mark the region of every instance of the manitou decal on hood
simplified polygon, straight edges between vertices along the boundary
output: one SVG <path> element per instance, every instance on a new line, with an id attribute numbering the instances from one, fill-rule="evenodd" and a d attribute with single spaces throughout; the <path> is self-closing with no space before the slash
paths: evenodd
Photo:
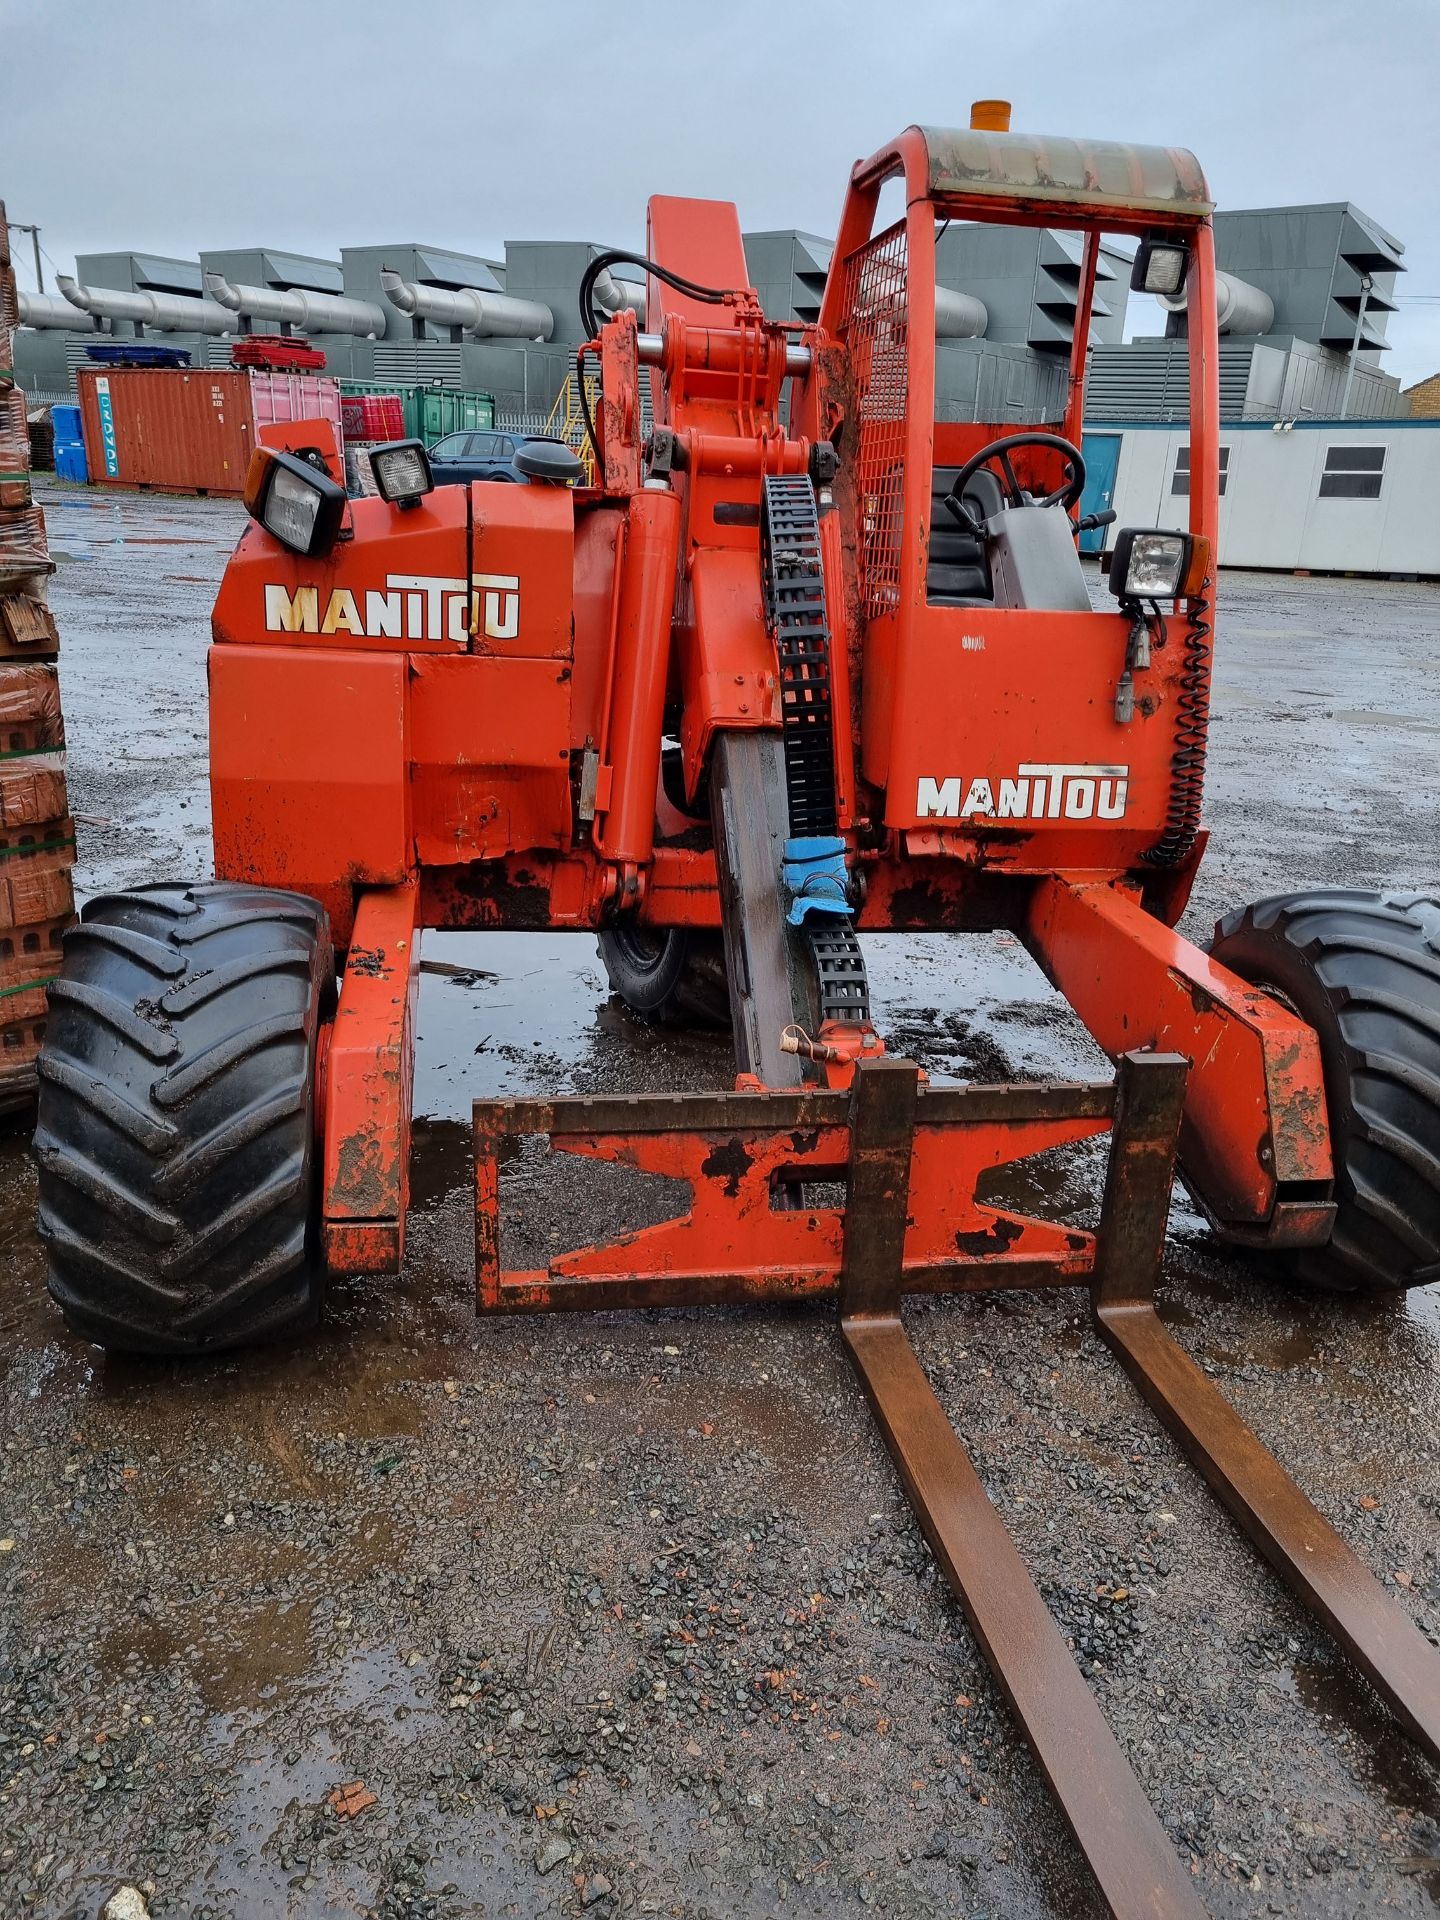
<path id="1" fill-rule="evenodd" d="M 345 633 L 365 637 L 426 641 L 448 640 L 462 644 L 472 635 L 508 640 L 518 635 L 520 586 L 518 576 L 475 573 L 468 586 L 464 577 L 389 574 L 384 590 L 354 590 L 342 587 L 331 590 L 322 612 L 318 588 L 304 585 L 292 591 L 279 583 L 264 585 L 265 629 L 274 632 L 325 634 Z"/>
<path id="2" fill-rule="evenodd" d="M 1023 763 L 1014 777 L 955 776 L 919 778 L 916 809 L 919 818 L 961 819 L 980 818 L 1039 820 L 1116 820 L 1124 817 L 1128 795 L 1128 765 Z"/>

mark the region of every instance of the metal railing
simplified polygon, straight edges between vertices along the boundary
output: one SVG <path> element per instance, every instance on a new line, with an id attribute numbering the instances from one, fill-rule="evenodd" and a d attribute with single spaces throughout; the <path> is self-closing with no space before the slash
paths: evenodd
<path id="1" fill-rule="evenodd" d="M 572 365 L 569 375 L 551 409 L 544 428 L 546 436 L 564 440 L 577 454 L 584 469 L 584 485 L 595 485 L 596 471 L 595 450 L 587 432 L 580 398 L 580 383 L 582 376 L 585 383 L 585 398 L 593 418 L 600 404 L 601 382 L 597 371 L 587 364 L 582 375 L 578 367 Z"/>

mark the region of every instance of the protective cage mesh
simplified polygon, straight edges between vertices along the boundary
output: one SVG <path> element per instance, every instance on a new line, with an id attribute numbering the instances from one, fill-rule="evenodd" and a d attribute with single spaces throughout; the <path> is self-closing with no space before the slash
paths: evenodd
<path id="1" fill-rule="evenodd" d="M 855 374 L 859 413 L 858 485 L 861 511 L 861 589 L 867 613 L 875 617 L 898 604 L 908 381 L 908 261 L 906 228 L 903 220 L 872 239 L 847 259 L 842 328 Z"/>

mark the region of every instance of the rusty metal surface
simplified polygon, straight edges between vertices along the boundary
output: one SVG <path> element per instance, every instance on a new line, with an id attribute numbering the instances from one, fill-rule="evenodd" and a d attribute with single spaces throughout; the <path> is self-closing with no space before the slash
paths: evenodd
<path id="1" fill-rule="evenodd" d="M 477 1297 L 481 1310 L 534 1311 L 755 1302 L 834 1292 L 841 1272 L 846 1221 L 865 1209 L 809 1202 L 803 1186 L 853 1178 L 849 1097 L 841 1090 L 699 1094 L 640 1099 L 604 1095 L 475 1104 Z M 977 1185 L 994 1168 L 1106 1130 L 1114 1095 L 1106 1086 L 1040 1085 L 920 1090 L 916 1098 L 913 1139 L 906 1138 L 911 1202 L 903 1236 L 904 1285 L 917 1292 L 1081 1283 L 1089 1279 L 1095 1246 L 1091 1234 L 980 1200 Z M 503 1270 L 499 1242 L 499 1151 L 505 1138 L 545 1134 L 557 1150 L 688 1183 L 688 1211 L 610 1242 L 554 1256 L 545 1269 Z M 779 1186 L 791 1188 L 786 1205 L 775 1205 Z"/>
<path id="2" fill-rule="evenodd" d="M 413 1084 L 414 1012 L 418 984 L 417 891 L 414 883 L 366 892 L 358 909 L 327 1056 L 324 1108 L 324 1179 L 322 1205 L 326 1261 L 332 1271 L 397 1272 L 401 1263 L 409 1185 L 410 1116 Z"/>
<path id="3" fill-rule="evenodd" d="M 1111 1299 L 1096 1306 L 1097 1325 L 1138 1388 L 1210 1486 L 1272 1566 L 1334 1636 L 1391 1707 L 1399 1720 L 1435 1760 L 1440 1760 L 1440 1656 L 1203 1373 L 1170 1336 L 1148 1301 Z"/>
<path id="4" fill-rule="evenodd" d="M 858 1066 L 854 1093 L 852 1197 L 864 1210 L 847 1228 L 841 1292 L 843 1336 L 923 1531 L 1032 1747 L 1113 1916 L 1173 1920 L 1204 1914 L 1184 1869 L 933 1392 L 900 1322 L 908 1156 L 917 1070 L 909 1063 L 893 1060 Z M 1133 1259 L 1140 1285 L 1158 1274 L 1186 1063 L 1152 1058 L 1122 1063 L 1120 1113 L 1112 1145 L 1106 1217 L 1125 1216 L 1127 1238 L 1109 1251 L 1113 1271 Z M 1166 1093 L 1175 1112 L 1166 1137 Z"/>
<path id="5" fill-rule="evenodd" d="M 1140 1143 L 1131 1153 L 1112 1155 L 1091 1292 L 1096 1325 L 1136 1385 L 1203 1477 L 1278 1573 L 1325 1625 L 1391 1706 L 1401 1722 L 1434 1758 L 1440 1758 L 1440 1653 L 1432 1647 L 1201 1370 L 1168 1333 L 1155 1311 L 1153 1281 L 1159 1270 L 1175 1142 L 1179 1136 L 1185 1080 L 1182 1061 L 1170 1076 L 1121 1074 L 1116 1119 L 1117 1137 L 1134 1135 Z"/>
<path id="6" fill-rule="evenodd" d="M 988 195 L 1022 198 L 1027 202 L 1062 201 L 1071 205 L 1141 209 L 1199 220 L 1213 209 L 1204 173 L 1194 155 L 1185 149 L 1005 132 L 928 127 L 917 129 L 924 144 L 931 193 L 936 197 Z"/>
<path id="7" fill-rule="evenodd" d="M 902 1283 L 920 1069 L 911 1061 L 896 1058 L 858 1064 L 853 1084 L 848 1185 L 839 1291 L 841 1315 L 896 1312 Z"/>
<path id="8" fill-rule="evenodd" d="M 1273 1225 L 1292 1246 L 1303 1232 L 1328 1234 L 1327 1184 L 1333 1176 L 1318 1037 L 1313 1029 L 1278 1001 L 1248 984 L 1145 911 L 1130 891 L 1057 874 L 1037 886 L 1025 935 L 1027 945 L 1100 1043 L 1113 1057 L 1127 1047 L 1152 1046 L 1182 1053 L 1192 1062 L 1180 1160 L 1187 1184 L 1228 1233 L 1237 1229 L 1252 1242 L 1269 1245 Z M 1276 1215 L 1277 1202 L 1298 1197 L 1308 1206 Z"/>
<path id="9" fill-rule="evenodd" d="M 932 1390 L 896 1315 L 842 1321 L 842 1334 L 921 1526 L 1084 1852 L 1112 1914 L 1125 1916 L 1201 1916 L 1205 1911 L 1156 1817 Z"/>

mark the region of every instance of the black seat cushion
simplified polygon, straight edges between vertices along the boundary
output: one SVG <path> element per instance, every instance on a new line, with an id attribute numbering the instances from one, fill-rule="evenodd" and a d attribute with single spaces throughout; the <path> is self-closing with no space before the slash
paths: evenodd
<path id="1" fill-rule="evenodd" d="M 927 598 L 930 603 L 960 605 L 990 603 L 993 595 L 985 542 L 965 531 L 944 502 L 960 469 L 938 466 L 933 470 L 931 519 L 927 573 Z M 984 468 L 972 476 L 965 489 L 965 502 L 982 522 L 1003 510 L 1004 498 L 998 477 Z"/>

